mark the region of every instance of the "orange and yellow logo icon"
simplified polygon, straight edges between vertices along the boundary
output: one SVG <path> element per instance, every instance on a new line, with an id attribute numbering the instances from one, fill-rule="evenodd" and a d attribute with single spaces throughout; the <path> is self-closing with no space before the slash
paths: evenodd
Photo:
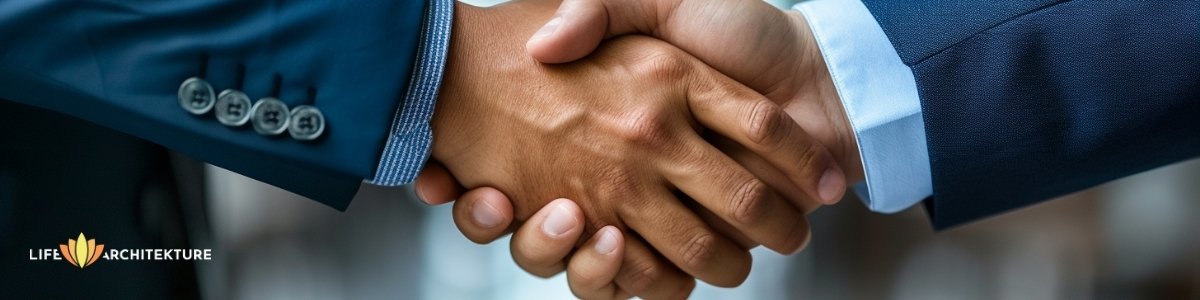
<path id="1" fill-rule="evenodd" d="M 86 239 L 85 235 L 81 232 L 76 239 L 68 239 L 68 244 L 60 244 L 60 251 L 69 263 L 82 269 L 94 263 L 100 258 L 104 248 L 104 244 L 96 244 L 94 239 Z"/>

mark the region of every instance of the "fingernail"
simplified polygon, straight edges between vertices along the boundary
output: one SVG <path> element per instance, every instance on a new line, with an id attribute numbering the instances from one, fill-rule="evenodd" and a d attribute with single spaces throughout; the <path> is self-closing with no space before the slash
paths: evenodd
<path id="1" fill-rule="evenodd" d="M 473 205 L 472 212 L 472 216 L 476 223 L 481 226 L 488 229 L 498 226 L 502 222 L 502 217 L 497 209 L 488 204 L 483 201 L 478 201 Z"/>
<path id="2" fill-rule="evenodd" d="M 818 189 L 819 195 L 826 204 L 833 204 L 840 200 L 840 197 L 845 188 L 845 180 L 844 175 L 839 168 L 834 167 L 826 170 L 820 179 Z"/>
<path id="3" fill-rule="evenodd" d="M 617 238 L 616 234 L 613 229 L 603 229 L 600 234 L 594 248 L 598 253 L 605 255 L 612 253 L 616 249 L 617 243 Z"/>
<path id="4" fill-rule="evenodd" d="M 542 226 L 543 232 L 552 237 L 562 235 L 574 227 L 575 219 L 570 213 L 562 204 L 558 204 L 552 209 Z"/>
<path id="5" fill-rule="evenodd" d="M 423 190 L 427 189 L 423 186 L 425 185 L 420 184 L 420 179 L 417 180 L 419 181 L 415 183 L 415 193 L 418 199 L 424 203 L 428 205 L 432 205 L 434 204 L 430 202 L 426 196 L 427 192 Z"/>
<path id="6" fill-rule="evenodd" d="M 536 39 L 544 37 L 549 35 L 557 31 L 562 22 L 562 19 L 560 15 L 556 15 L 540 29 L 535 33 L 531 39 Z"/>

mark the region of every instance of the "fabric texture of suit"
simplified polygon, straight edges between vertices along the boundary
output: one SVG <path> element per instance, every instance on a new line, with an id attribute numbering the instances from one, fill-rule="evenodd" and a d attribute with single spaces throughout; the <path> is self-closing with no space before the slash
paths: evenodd
<path id="1" fill-rule="evenodd" d="M 867 6 L 915 77 L 922 106 L 933 181 L 933 197 L 925 202 L 935 227 L 944 228 L 1090 187 L 1101 183 L 1200 155 L 1200 1 L 902 1 L 864 0 Z"/>
<path id="2" fill-rule="evenodd" d="M 364 179 L 373 177 L 414 69 L 426 1 L 237 1 L 199 0 L 195 1 L 3 1 L 0 10 L 0 98 L 57 111 L 140 137 L 186 154 L 343 209 Z M 180 108 L 175 94 L 182 81 L 195 75 L 205 78 L 217 91 L 237 87 L 254 99 L 275 95 L 292 107 L 308 102 L 322 110 L 329 126 L 321 140 L 305 142 L 256 134 L 254 130 L 224 126 L 209 116 L 193 116 Z"/>

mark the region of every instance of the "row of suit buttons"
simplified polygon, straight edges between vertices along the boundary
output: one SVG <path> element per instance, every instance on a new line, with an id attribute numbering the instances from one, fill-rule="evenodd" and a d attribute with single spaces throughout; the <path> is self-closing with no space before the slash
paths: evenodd
<path id="1" fill-rule="evenodd" d="M 184 110 L 195 115 L 203 115 L 215 110 L 216 118 L 220 123 L 230 127 L 239 127 L 249 122 L 257 133 L 268 136 L 280 135 L 286 130 L 292 138 L 302 141 L 311 141 L 320 137 L 325 132 L 326 122 L 320 110 L 310 105 L 302 105 L 289 109 L 287 104 L 274 97 L 265 97 L 252 104 L 250 99 L 244 92 L 229 88 L 217 95 L 211 85 L 202 78 L 192 77 L 185 80 L 181 85 L 178 92 L 179 103 Z"/>

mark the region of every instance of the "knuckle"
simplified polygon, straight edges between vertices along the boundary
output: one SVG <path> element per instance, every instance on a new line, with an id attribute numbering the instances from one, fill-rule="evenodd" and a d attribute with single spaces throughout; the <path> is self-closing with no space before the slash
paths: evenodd
<path id="1" fill-rule="evenodd" d="M 711 263 L 713 259 L 717 241 L 713 235 L 708 233 L 702 233 L 693 237 L 688 243 L 682 257 L 685 266 L 694 270 L 702 270 Z"/>
<path id="2" fill-rule="evenodd" d="M 634 65 L 633 72 L 637 78 L 660 80 L 669 80 L 679 78 L 687 69 L 687 64 L 684 58 L 679 52 L 663 47 L 654 47 L 646 51 L 646 53 L 639 62 Z"/>
<path id="3" fill-rule="evenodd" d="M 807 147 L 802 147 L 800 158 L 797 162 L 797 166 L 801 171 L 813 175 L 807 177 L 814 178 L 820 178 L 820 175 L 825 171 L 822 163 L 825 154 L 820 146 L 811 145 Z"/>
<path id="4" fill-rule="evenodd" d="M 643 111 L 631 116 L 624 121 L 618 129 L 618 133 L 625 142 L 631 144 L 652 149 L 657 149 L 666 145 L 671 137 L 668 127 L 669 119 L 665 114 L 653 111 Z"/>
<path id="5" fill-rule="evenodd" d="M 601 175 L 589 189 L 593 190 L 596 196 L 592 199 L 610 199 L 605 205 L 610 205 L 608 209 L 601 209 L 598 202 L 590 201 L 581 201 L 577 202 L 585 211 L 585 219 L 586 229 L 593 230 L 592 233 L 608 225 L 613 225 L 624 231 L 625 225 L 621 222 L 622 218 L 642 215 L 643 211 L 649 207 L 653 207 L 655 202 L 646 188 L 654 183 L 633 175 L 639 171 L 627 169 L 618 169 L 611 171 L 602 171 L 601 174 L 612 174 L 610 175 Z"/>
<path id="6" fill-rule="evenodd" d="M 658 267 L 649 263 L 643 263 L 632 266 L 631 270 L 625 278 L 624 283 L 622 287 L 632 294 L 641 294 L 647 291 L 664 277 L 663 271 Z"/>
<path id="7" fill-rule="evenodd" d="M 732 196 L 732 200 L 730 204 L 729 214 L 732 219 L 743 224 L 751 224 L 765 213 L 765 199 L 770 191 L 766 184 L 761 181 L 754 178 L 751 178 L 738 185 Z"/>
<path id="8" fill-rule="evenodd" d="M 750 141 L 760 147 L 773 147 L 780 143 L 783 136 L 781 132 L 785 126 L 783 118 L 780 117 L 784 115 L 782 108 L 769 101 L 762 100 L 757 102 L 752 106 L 746 134 Z"/>

